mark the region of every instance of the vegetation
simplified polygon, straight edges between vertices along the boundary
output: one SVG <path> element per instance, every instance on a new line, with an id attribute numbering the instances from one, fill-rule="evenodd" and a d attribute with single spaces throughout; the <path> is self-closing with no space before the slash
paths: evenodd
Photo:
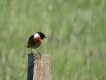
<path id="1" fill-rule="evenodd" d="M 29 52 L 30 54 L 30 49 L 26 48 L 28 39 L 30 35 L 34 34 L 35 32 L 40 31 L 44 33 L 48 38 L 43 40 L 43 43 L 38 49 L 40 53 L 44 54 L 44 53 L 53 55 L 52 56 L 52 80 L 106 80 L 106 27 L 106 1 L 104 0 L 0 0 L 0 80 L 26 80 L 27 78 L 27 59 Z M 33 52 L 38 53 L 34 49 Z"/>

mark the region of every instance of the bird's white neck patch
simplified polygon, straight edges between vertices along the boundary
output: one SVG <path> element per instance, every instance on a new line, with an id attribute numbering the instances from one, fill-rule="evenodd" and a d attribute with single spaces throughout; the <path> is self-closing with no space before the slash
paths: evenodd
<path id="1" fill-rule="evenodd" d="M 34 36 L 34 38 L 39 37 L 40 37 L 38 33 L 35 33 Z"/>

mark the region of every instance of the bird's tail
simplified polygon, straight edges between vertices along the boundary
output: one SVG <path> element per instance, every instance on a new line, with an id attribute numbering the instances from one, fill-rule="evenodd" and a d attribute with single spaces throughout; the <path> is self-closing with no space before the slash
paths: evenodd
<path id="1" fill-rule="evenodd" d="M 30 46 L 27 46 L 27 48 L 30 48 Z"/>

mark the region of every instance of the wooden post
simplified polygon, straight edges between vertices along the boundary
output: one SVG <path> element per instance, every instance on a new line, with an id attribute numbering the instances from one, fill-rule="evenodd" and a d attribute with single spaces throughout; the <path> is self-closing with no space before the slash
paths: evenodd
<path id="1" fill-rule="evenodd" d="M 51 80 L 51 55 L 49 54 L 36 54 L 32 53 L 34 54 L 28 54 L 28 67 L 27 80 Z"/>
<path id="2" fill-rule="evenodd" d="M 51 58 L 50 54 L 35 54 L 34 57 L 35 61 L 34 62 L 34 71 L 33 80 L 51 80 Z"/>

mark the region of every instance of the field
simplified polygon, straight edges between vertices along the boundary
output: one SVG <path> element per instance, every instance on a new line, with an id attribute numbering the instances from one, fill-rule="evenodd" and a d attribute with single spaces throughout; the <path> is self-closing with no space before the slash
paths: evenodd
<path id="1" fill-rule="evenodd" d="M 27 80 L 27 62 L 28 54 L 30 53 L 30 49 L 27 48 L 27 43 L 29 36 L 33 34 L 38 31 L 40 31 L 44 33 L 47 37 L 48 38 L 43 40 L 43 44 L 38 48 L 39 52 L 43 54 L 51 54 L 52 58 L 52 80 L 106 80 L 106 1 L 104 0 L 0 0 L 0 80 Z M 33 50 L 34 53 L 37 53 L 36 50 Z"/>

